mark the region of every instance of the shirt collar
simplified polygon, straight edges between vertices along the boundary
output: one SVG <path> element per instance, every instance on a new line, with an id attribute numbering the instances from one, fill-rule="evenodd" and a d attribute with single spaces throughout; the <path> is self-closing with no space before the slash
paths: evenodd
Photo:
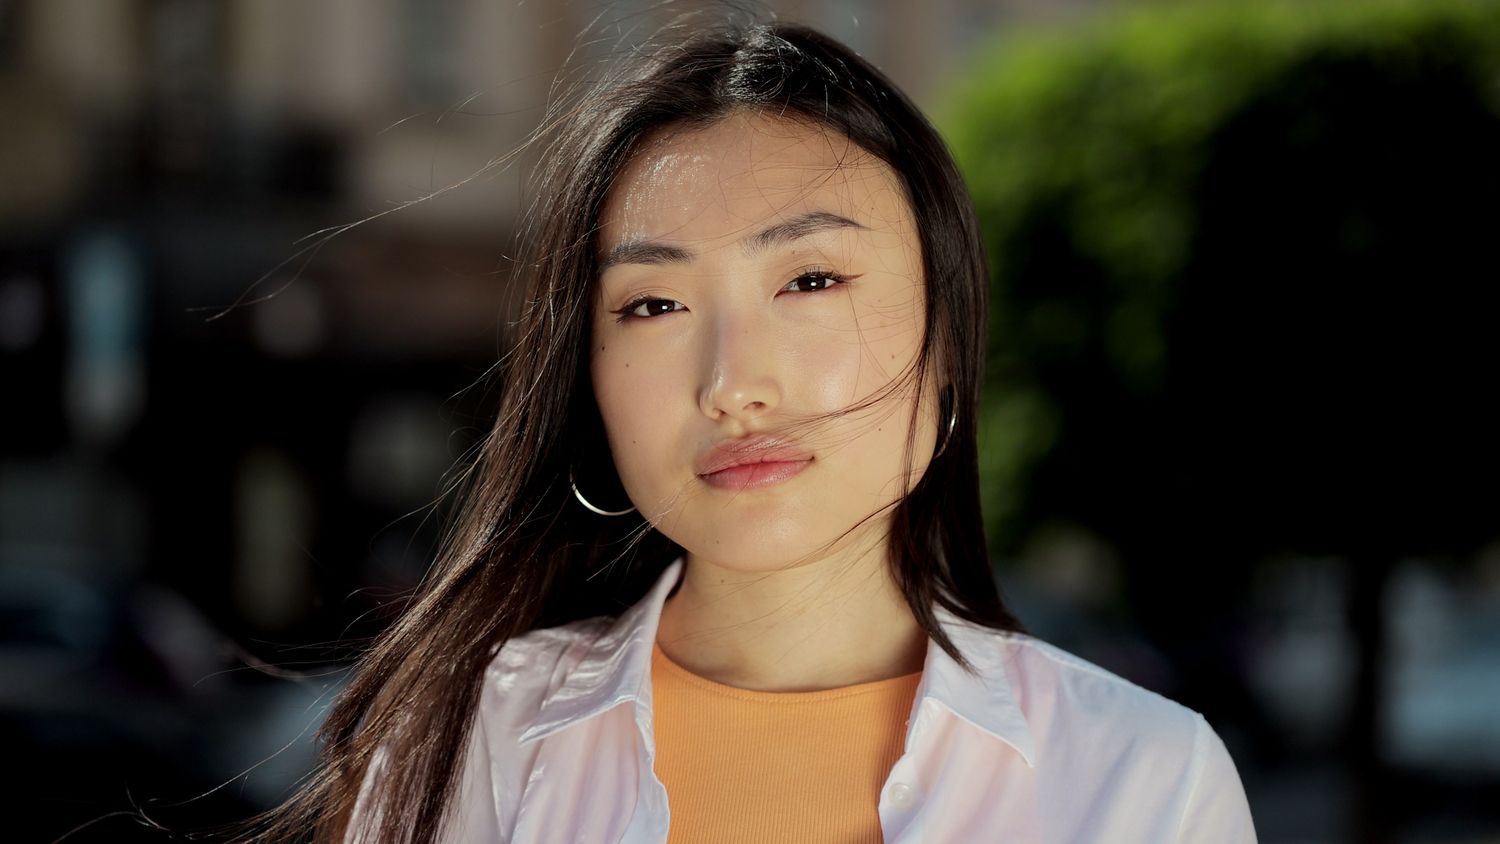
<path id="1" fill-rule="evenodd" d="M 521 744 L 542 738 L 631 700 L 635 703 L 637 721 L 654 753 L 651 720 L 651 658 L 660 614 L 667 597 L 678 582 L 684 563 L 681 555 L 668 565 L 652 588 L 641 600 L 621 614 L 589 645 L 586 653 L 560 686 L 544 699 L 536 719 L 519 737 Z M 967 622 L 937 603 L 933 612 L 946 633 L 977 671 L 971 676 L 930 639 L 913 708 L 915 714 L 929 698 L 967 722 L 1014 748 L 1032 768 L 1037 763 L 1031 733 L 1015 698 L 1006 666 L 1008 650 L 1000 639 L 1009 634 Z M 908 724 L 907 746 L 911 745 L 919 719 L 913 717 Z"/>

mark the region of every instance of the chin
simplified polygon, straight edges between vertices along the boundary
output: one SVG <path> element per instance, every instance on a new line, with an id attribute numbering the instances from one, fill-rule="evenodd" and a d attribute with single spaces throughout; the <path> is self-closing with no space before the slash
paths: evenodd
<path id="1" fill-rule="evenodd" d="M 706 561 L 718 567 L 737 572 L 752 573 L 777 571 L 814 562 L 828 540 L 823 538 L 788 538 L 784 541 L 777 541 L 761 532 L 752 531 L 742 534 L 713 536 L 684 546 L 692 556 Z"/>

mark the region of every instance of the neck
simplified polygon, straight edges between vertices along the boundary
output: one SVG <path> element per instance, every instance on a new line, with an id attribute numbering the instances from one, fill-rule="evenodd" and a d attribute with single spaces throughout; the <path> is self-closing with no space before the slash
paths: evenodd
<path id="1" fill-rule="evenodd" d="M 833 554 L 790 569 L 747 571 L 687 553 L 682 584 L 663 607 L 656 642 L 670 659 L 699 676 L 727 685 L 761 691 L 813 691 L 893 678 L 922 670 L 929 636 L 916 619 L 892 577 L 883 542 L 877 550 Z"/>

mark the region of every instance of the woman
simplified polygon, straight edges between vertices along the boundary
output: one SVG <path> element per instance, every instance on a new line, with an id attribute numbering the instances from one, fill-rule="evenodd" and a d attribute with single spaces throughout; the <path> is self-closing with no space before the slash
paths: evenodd
<path id="1" fill-rule="evenodd" d="M 417 600 L 360 664 L 324 725 L 326 768 L 271 820 L 264 837 L 315 828 L 321 841 L 781 841 L 1252 842 L 1255 837 L 1237 771 L 1218 736 L 1199 714 L 1028 635 L 1000 599 L 981 532 L 974 422 L 985 354 L 987 266 L 971 203 L 942 141 L 890 81 L 846 48 L 808 29 L 780 24 L 719 28 L 657 53 L 572 106 L 548 158 L 527 238 L 527 302 L 507 364 L 502 409 L 464 488 L 464 508 Z"/>

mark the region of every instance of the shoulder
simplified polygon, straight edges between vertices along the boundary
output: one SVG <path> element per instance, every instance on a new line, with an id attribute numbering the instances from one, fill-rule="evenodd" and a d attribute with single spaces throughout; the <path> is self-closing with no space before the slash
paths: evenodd
<path id="1" fill-rule="evenodd" d="M 1200 712 L 1062 648 L 1028 634 L 1009 632 L 1000 635 L 1001 647 L 1005 650 L 1017 689 L 1018 702 L 1033 729 L 1041 728 L 1052 741 L 1085 742 L 1079 747 L 1092 747 L 1095 751 L 1113 748 L 1187 766 L 1198 751 L 1208 726 Z"/>
<path id="2" fill-rule="evenodd" d="M 1123 827 L 1151 820 L 1151 840 L 1254 844 L 1256 837 L 1246 795 L 1235 764 L 1222 739 L 1200 712 L 1054 645 L 1025 634 L 1005 633 L 1000 637 L 1020 705 L 1045 768 L 1057 776 L 1072 796 L 1088 803 L 1099 817 L 1109 816 Z"/>
<path id="3" fill-rule="evenodd" d="M 480 700 L 481 713 L 487 730 L 521 730 L 531 723 L 547 696 L 558 687 L 586 653 L 589 647 L 613 620 L 606 616 L 597 616 L 552 627 L 536 629 L 512 638 L 499 645 L 486 668 Z"/>
<path id="4" fill-rule="evenodd" d="M 514 821 L 513 801 L 524 789 L 536 748 L 525 750 L 516 742 L 519 735 L 535 718 L 547 696 L 557 688 L 612 619 L 600 616 L 557 626 L 530 631 L 497 645 L 484 669 L 477 712 L 470 728 L 456 798 L 457 806 L 444 840 L 505 840 L 501 830 Z M 379 746 L 357 796 L 345 842 L 364 841 L 378 822 L 379 807 L 373 804 L 376 781 L 390 761 L 384 745 Z"/>
<path id="5" fill-rule="evenodd" d="M 612 621 L 608 616 L 597 616 L 553 627 L 539 628 L 511 638 L 496 647 L 488 671 L 492 675 L 508 676 L 518 673 L 535 673 L 541 663 L 560 661 L 583 645 L 591 643 Z"/>

